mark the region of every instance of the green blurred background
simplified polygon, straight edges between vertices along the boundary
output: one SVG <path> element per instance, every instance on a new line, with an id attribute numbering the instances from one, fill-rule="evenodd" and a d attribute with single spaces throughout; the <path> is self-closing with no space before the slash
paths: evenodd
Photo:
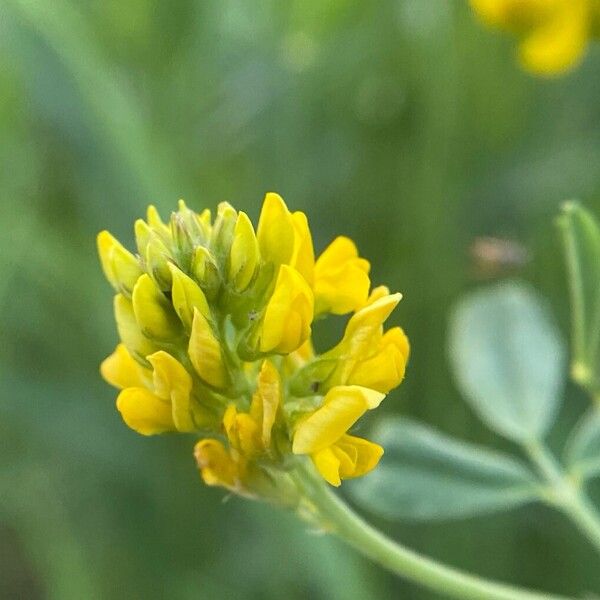
<path id="1" fill-rule="evenodd" d="M 256 218 L 265 191 L 280 191 L 291 207 L 308 212 L 319 251 L 336 233 L 350 234 L 373 265 L 373 279 L 406 294 L 395 316 L 412 338 L 413 355 L 405 384 L 385 401 L 385 412 L 413 415 L 451 434 L 513 450 L 483 428 L 460 399 L 446 364 L 446 321 L 449 308 L 465 289 L 484 283 L 468 251 L 475 238 L 487 235 L 518 241 L 532 258 L 516 272 L 546 293 L 567 335 L 567 300 L 560 251 L 552 220 L 562 199 L 577 197 L 600 210 L 600 49 L 593 48 L 582 67 L 563 79 L 544 81 L 518 71 L 510 40 L 476 23 L 462 0 L 288 0 L 161 1 L 157 0 L 0 0 L 0 598 L 39 599 L 171 598 L 178 599 L 426 599 L 436 597 L 384 572 L 327 537 L 312 534 L 292 516 L 206 488 L 200 483 L 191 454 L 193 440 L 180 436 L 145 439 L 126 429 L 114 408 L 115 392 L 99 379 L 98 364 L 116 343 L 109 289 L 96 262 L 95 233 L 106 227 L 132 247 L 132 223 L 151 201 L 166 215 L 181 197 L 198 210 L 226 199 Z M 592 549 L 561 516 L 540 507 L 528 507 L 505 514 L 440 524 L 378 524 L 409 545 L 452 564 L 491 577 L 573 595 L 600 588 L 600 576 Z M 586 399 L 572 387 L 553 440 L 556 445 L 586 405 Z M 331 337 L 338 323 L 322 334 Z"/>

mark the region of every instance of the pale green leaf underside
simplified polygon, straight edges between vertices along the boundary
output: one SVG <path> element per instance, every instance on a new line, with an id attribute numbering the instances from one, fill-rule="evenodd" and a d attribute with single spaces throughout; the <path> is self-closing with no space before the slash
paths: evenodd
<path id="1" fill-rule="evenodd" d="M 532 501 L 538 496 L 539 485 L 533 474 L 523 464 L 509 456 L 454 439 L 409 419 L 395 418 L 383 423 L 372 437 L 386 449 L 379 467 L 366 477 L 359 479 L 347 486 L 354 500 L 364 509 L 389 519 L 424 520 L 462 518 L 499 511 Z"/>
<path id="2" fill-rule="evenodd" d="M 557 411 L 564 382 L 564 369 L 565 351 L 561 337 L 545 308 L 536 294 L 523 284 L 508 282 L 471 293 L 458 304 L 451 317 L 449 346 L 450 360 L 457 382 L 467 401 L 479 416 L 491 429 L 512 440 L 523 442 L 542 437 L 551 425 Z"/>

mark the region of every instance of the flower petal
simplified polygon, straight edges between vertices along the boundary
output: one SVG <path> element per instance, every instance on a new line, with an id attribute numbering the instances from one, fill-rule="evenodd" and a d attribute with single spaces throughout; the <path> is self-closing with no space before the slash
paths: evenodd
<path id="1" fill-rule="evenodd" d="M 351 373 L 348 382 L 366 387 L 385 393 L 398 386 L 404 377 L 405 370 L 409 352 L 409 344 L 406 336 L 401 328 L 396 327 L 387 331 L 380 340 L 379 347 L 375 354 L 366 360 L 360 361 Z"/>
<path id="2" fill-rule="evenodd" d="M 113 353 L 102 362 L 100 369 L 102 377 L 110 384 L 119 389 L 131 387 L 148 387 L 151 381 L 151 373 L 148 369 L 144 369 L 129 353 L 124 344 L 119 344 Z"/>
<path id="3" fill-rule="evenodd" d="M 192 415 L 191 401 L 192 379 L 182 364 L 169 354 L 162 350 L 147 357 L 154 370 L 154 389 L 158 397 L 171 401 L 172 417 L 177 430 L 184 432 L 194 431 L 196 427 Z"/>
<path id="4" fill-rule="evenodd" d="M 117 408 L 121 414 L 124 421 L 130 428 L 143 435 L 152 435 L 176 430 L 172 415 L 170 402 L 163 400 L 145 388 L 127 388 L 120 393 L 117 399 Z"/>
<path id="5" fill-rule="evenodd" d="M 189 342 L 188 353 L 193 366 L 197 373 L 204 381 L 218 389 L 224 388 L 227 384 L 228 378 L 223 360 L 220 345 L 213 332 L 208 322 L 199 310 L 195 308 L 192 329 Z"/>
<path id="6" fill-rule="evenodd" d="M 325 250 L 318 259 L 315 265 L 315 277 L 314 288 L 317 313 L 331 312 L 335 314 L 343 314 L 359 308 L 364 305 L 367 300 L 370 285 L 369 274 L 370 265 L 366 260 L 359 257 L 355 244 L 348 238 L 341 236 L 333 241 Z"/>
<path id="7" fill-rule="evenodd" d="M 260 345 L 260 351 L 264 353 L 273 352 L 283 354 L 287 354 L 299 348 L 310 336 L 313 313 L 313 294 L 304 278 L 294 269 L 286 265 L 281 265 L 279 271 L 274 291 L 266 307 L 261 326 Z"/>
<path id="8" fill-rule="evenodd" d="M 340 471 L 340 460 L 332 450 L 332 449 L 328 447 L 311 455 L 311 458 L 317 470 L 326 481 L 332 485 L 337 487 L 341 484 Z"/>
<path id="9" fill-rule="evenodd" d="M 252 224 L 246 213 L 239 211 L 234 229 L 233 240 L 230 251 L 228 279 L 232 282 L 235 289 L 240 292 L 246 289 L 251 282 L 260 260 L 260 253 L 258 243 Z"/>
<path id="10" fill-rule="evenodd" d="M 336 442 L 366 411 L 377 407 L 386 395 L 358 386 L 336 386 L 330 390 L 324 398 L 323 405 L 299 424 L 295 432 L 293 442 L 293 454 L 310 454 L 326 448 Z"/>
<path id="11" fill-rule="evenodd" d="M 146 356 L 158 350 L 155 344 L 145 336 L 142 333 L 135 317 L 132 302 L 122 294 L 117 294 L 114 299 L 114 308 L 115 318 L 120 339 L 130 353 L 140 364 L 147 365 Z"/>
<path id="12" fill-rule="evenodd" d="M 107 279 L 116 291 L 131 296 L 132 291 L 135 284 L 142 272 L 141 268 L 135 256 L 128 251 L 107 231 L 102 231 L 97 237 L 97 246 L 102 268 Z"/>
<path id="13" fill-rule="evenodd" d="M 380 459 L 384 452 L 383 448 L 379 445 L 359 437 L 349 435 L 345 435 L 336 443 L 336 447 L 343 451 L 347 454 L 355 457 L 354 462 L 353 469 L 347 471 L 343 469 L 340 476 L 344 479 L 359 477 L 369 472 L 376 467 Z"/>
<path id="14" fill-rule="evenodd" d="M 292 214 L 292 218 L 294 227 L 294 247 L 290 265 L 296 269 L 305 279 L 311 287 L 314 281 L 314 273 L 315 263 L 312 236 L 309 227 L 306 215 L 301 211 L 297 211 Z"/>
<path id="15" fill-rule="evenodd" d="M 148 338 L 159 341 L 170 341 L 181 334 L 181 325 L 171 304 L 148 274 L 143 274 L 138 280 L 133 290 L 132 301 L 136 320 L 143 334 Z"/>
<path id="16" fill-rule="evenodd" d="M 188 332 L 191 329 L 193 320 L 193 312 L 195 308 L 199 310 L 201 314 L 208 318 L 210 317 L 210 311 L 205 294 L 197 283 L 173 264 L 169 262 L 169 267 L 172 278 L 172 285 L 171 296 L 173 306 L 180 319 Z"/>
<path id="17" fill-rule="evenodd" d="M 267 192 L 259 219 L 257 230 L 257 237 L 262 259 L 266 262 L 271 262 L 277 265 L 289 263 L 294 247 L 295 232 L 292 217 L 284 201 L 278 194 Z"/>
<path id="18" fill-rule="evenodd" d="M 281 379 L 277 370 L 269 360 L 265 360 L 262 365 L 259 373 L 258 380 L 257 390 L 253 397 L 250 409 L 250 413 L 252 417 L 256 422 L 261 424 L 261 431 L 262 441 L 264 448 L 269 448 L 271 440 L 271 432 L 277 415 L 277 411 L 281 400 Z"/>
<path id="19" fill-rule="evenodd" d="M 205 439 L 198 442 L 194 449 L 194 455 L 204 481 L 208 486 L 223 486 L 230 489 L 235 489 L 239 478 L 239 471 L 237 463 L 231 457 L 222 443 L 214 439 Z"/>

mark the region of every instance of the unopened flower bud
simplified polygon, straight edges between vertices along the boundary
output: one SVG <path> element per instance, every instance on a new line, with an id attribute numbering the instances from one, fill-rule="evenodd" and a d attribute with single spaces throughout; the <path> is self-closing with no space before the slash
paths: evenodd
<path id="1" fill-rule="evenodd" d="M 177 212 L 190 240 L 193 246 L 208 244 L 210 237 L 210 210 L 208 214 L 208 223 L 205 222 L 206 217 L 199 215 L 187 207 L 184 200 L 179 200 Z"/>
<path id="2" fill-rule="evenodd" d="M 107 279 L 116 291 L 124 294 L 130 297 L 138 277 L 142 274 L 142 270 L 137 259 L 128 251 L 107 231 L 103 231 L 98 235 L 97 240 L 98 250 L 103 270 Z"/>
<path id="3" fill-rule="evenodd" d="M 151 239 L 155 234 L 148 224 L 143 219 L 139 219 L 135 221 L 134 227 L 135 239 L 138 253 L 143 259 L 146 254 L 146 249 Z"/>
<path id="4" fill-rule="evenodd" d="M 172 306 L 165 296 L 148 275 L 144 274 L 139 279 L 134 288 L 132 299 L 135 318 L 142 332 L 146 337 L 158 341 L 170 341 L 178 337 L 181 333 L 181 325 Z"/>
<path id="5" fill-rule="evenodd" d="M 233 241 L 231 245 L 229 265 L 229 274 L 228 278 L 236 292 L 242 292 L 248 287 L 253 278 L 259 263 L 260 257 L 257 239 L 251 221 L 245 213 L 240 211 L 238 215 L 234 230 Z"/>
<path id="6" fill-rule="evenodd" d="M 265 198 L 258 223 L 257 236 L 262 259 L 266 262 L 271 262 L 277 265 L 288 263 L 292 256 L 294 248 L 295 231 L 292 216 L 283 200 L 278 194 L 268 193 Z"/>
<path id="7" fill-rule="evenodd" d="M 184 219 L 183 215 L 179 212 L 175 212 L 171 214 L 170 227 L 177 261 L 186 271 L 191 265 L 195 245 L 190 231 Z"/>
<path id="8" fill-rule="evenodd" d="M 220 342 L 215 336 L 209 323 L 205 316 L 195 307 L 188 349 L 188 353 L 193 366 L 200 378 L 207 383 L 217 389 L 222 389 L 226 387 L 228 383 L 228 378 L 222 354 Z"/>
<path id="9" fill-rule="evenodd" d="M 150 205 L 147 210 L 147 222 L 150 227 L 164 239 L 168 239 L 170 236 L 170 232 L 169 228 L 162 220 L 159 213 L 155 206 Z"/>
<path id="10" fill-rule="evenodd" d="M 169 264 L 171 257 L 170 253 L 167 247 L 156 233 L 152 232 L 143 255 L 146 269 L 160 290 L 167 291 L 171 288 L 171 273 L 169 268 Z"/>
<path id="11" fill-rule="evenodd" d="M 210 245 L 218 264 L 220 268 L 224 268 L 229 257 L 230 248 L 233 241 L 234 231 L 237 219 L 237 213 L 233 207 L 227 202 L 222 202 L 218 205 L 217 212 L 217 216 L 212 231 Z"/>
<path id="12" fill-rule="evenodd" d="M 208 299 L 214 299 L 218 293 L 221 283 L 221 279 L 217 265 L 209 250 L 203 246 L 198 246 L 195 250 L 191 266 L 191 272 L 193 276 L 205 293 Z"/>
<path id="13" fill-rule="evenodd" d="M 122 294 L 117 294 L 114 299 L 114 310 L 118 333 L 120 338 L 132 357 L 136 359 L 141 365 L 148 367 L 149 365 L 146 357 L 154 352 L 158 349 L 154 343 L 145 336 L 143 334 L 137 322 L 133 308 L 132 302 Z"/>
<path id="14" fill-rule="evenodd" d="M 169 265 L 172 276 L 172 303 L 174 308 L 187 331 L 191 331 L 194 315 L 194 310 L 197 309 L 206 319 L 210 318 L 210 310 L 204 293 L 195 281 L 186 275 L 174 265 Z"/>

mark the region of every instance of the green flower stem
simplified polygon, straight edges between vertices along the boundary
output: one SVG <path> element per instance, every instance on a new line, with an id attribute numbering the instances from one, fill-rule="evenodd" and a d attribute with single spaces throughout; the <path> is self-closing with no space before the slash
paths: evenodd
<path id="1" fill-rule="evenodd" d="M 320 527 L 336 535 L 365 556 L 398 575 L 435 592 L 463 600 L 557 600 L 562 597 L 528 590 L 498 583 L 465 573 L 421 555 L 390 539 L 368 524 L 331 490 L 327 484 L 316 474 L 311 464 L 303 463 L 291 474 L 307 503 L 308 516 Z"/>
<path id="2" fill-rule="evenodd" d="M 546 501 L 560 510 L 571 519 L 600 553 L 600 516 L 595 508 L 583 491 L 565 472 L 545 445 L 539 442 L 532 442 L 525 447 L 530 458 L 549 485 L 549 494 Z"/>

